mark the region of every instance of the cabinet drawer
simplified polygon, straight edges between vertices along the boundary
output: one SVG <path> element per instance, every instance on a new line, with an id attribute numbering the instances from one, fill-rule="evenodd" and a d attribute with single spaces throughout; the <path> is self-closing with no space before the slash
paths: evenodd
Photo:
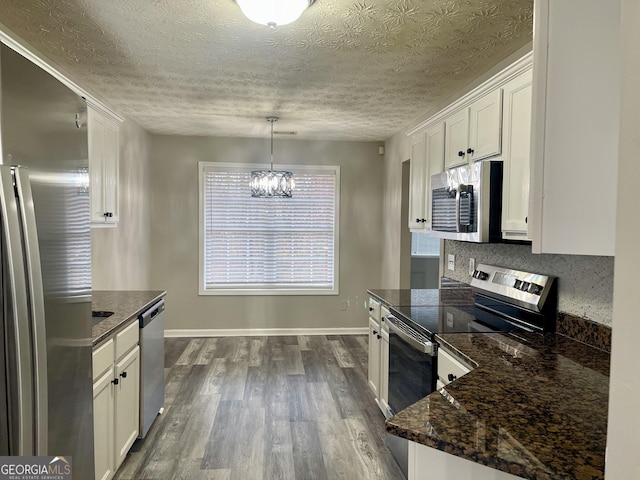
<path id="1" fill-rule="evenodd" d="M 137 320 L 135 320 L 127 327 L 116 335 L 116 359 L 119 359 L 136 345 L 138 344 L 139 340 L 139 325 Z"/>
<path id="2" fill-rule="evenodd" d="M 450 373 L 454 377 L 452 381 L 463 376 L 471 371 L 471 369 L 464 365 L 445 350 L 441 348 L 438 351 L 438 363 L 437 367 L 438 371 L 438 376 L 441 382 L 446 385 L 450 382 L 449 377 Z"/>
<path id="3" fill-rule="evenodd" d="M 92 366 L 93 382 L 97 381 L 100 376 L 109 369 L 113 369 L 114 359 L 114 351 L 115 347 L 113 338 L 109 340 L 92 352 Z"/>
<path id="4" fill-rule="evenodd" d="M 380 313 L 381 303 L 378 301 L 370 297 L 368 302 L 369 308 L 369 316 L 373 319 L 378 322 L 380 321 Z"/>

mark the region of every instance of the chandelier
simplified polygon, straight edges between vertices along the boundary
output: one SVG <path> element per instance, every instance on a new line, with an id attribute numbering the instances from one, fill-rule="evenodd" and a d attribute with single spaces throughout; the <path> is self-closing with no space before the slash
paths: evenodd
<path id="1" fill-rule="evenodd" d="M 273 171 L 274 124 L 279 118 L 274 116 L 270 116 L 265 118 L 271 125 L 271 145 L 270 170 L 260 170 L 251 172 L 251 180 L 250 184 L 252 197 L 264 198 L 277 197 L 292 197 L 292 193 L 294 188 L 294 180 L 291 172 L 287 171 Z"/>
<path id="2" fill-rule="evenodd" d="M 253 22 L 274 28 L 277 26 L 286 25 L 291 23 L 298 19 L 301 15 L 315 0 L 235 0 L 245 16 Z"/>

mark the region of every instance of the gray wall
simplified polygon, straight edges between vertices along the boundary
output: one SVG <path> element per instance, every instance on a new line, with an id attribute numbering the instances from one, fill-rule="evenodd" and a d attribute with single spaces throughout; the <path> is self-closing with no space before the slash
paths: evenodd
<path id="1" fill-rule="evenodd" d="M 558 289 L 559 299 L 558 310 L 580 316 L 602 324 L 611 325 L 612 316 L 613 273 L 614 261 L 613 257 L 605 257 L 569 255 L 532 254 L 530 245 L 484 244 L 450 241 L 445 241 L 444 255 L 455 254 L 455 271 L 444 270 L 444 276 L 468 283 L 471 279 L 468 272 L 470 257 L 476 258 L 476 263 L 486 263 L 539 273 L 558 276 Z"/>
<path id="2" fill-rule="evenodd" d="M 92 228 L 92 261 L 93 289 L 98 290 L 106 289 L 115 290 L 149 289 L 150 254 L 149 245 L 150 238 L 149 191 L 148 173 L 150 136 L 147 132 L 132 121 L 127 120 L 120 126 L 119 201 L 120 216 L 117 228 Z"/>
<path id="3" fill-rule="evenodd" d="M 167 289 L 167 329 L 206 329 L 363 327 L 367 325 L 367 315 L 363 307 L 366 289 L 380 287 L 381 223 L 383 161 L 378 152 L 378 142 L 337 142 L 276 139 L 274 156 L 276 164 L 297 164 L 339 165 L 341 169 L 340 247 L 340 294 L 336 296 L 198 296 L 198 161 L 265 163 L 268 157 L 269 139 L 194 137 L 152 135 L 151 140 L 151 164 L 150 175 L 151 197 L 151 288 Z M 341 310 L 343 302 L 348 302 L 348 309 Z"/>

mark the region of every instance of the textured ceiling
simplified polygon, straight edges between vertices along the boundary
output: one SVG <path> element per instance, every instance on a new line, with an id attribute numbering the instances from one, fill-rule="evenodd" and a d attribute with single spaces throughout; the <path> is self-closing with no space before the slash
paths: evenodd
<path id="1" fill-rule="evenodd" d="M 514 51 L 531 41 L 533 0 L 317 0 L 296 23 L 271 30 L 246 20 L 233 0 L 0 0 L 0 22 L 62 67 L 81 83 L 99 94 L 113 108 L 153 133 L 228 136 L 260 136 L 270 131 L 264 117 L 273 114 L 281 118 L 275 129 L 298 132 L 298 137 L 355 140 L 384 140 L 435 106 Z"/>

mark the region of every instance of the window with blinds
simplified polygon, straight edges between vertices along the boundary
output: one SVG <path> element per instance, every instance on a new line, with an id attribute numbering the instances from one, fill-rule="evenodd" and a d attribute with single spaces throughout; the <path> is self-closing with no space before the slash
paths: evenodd
<path id="1" fill-rule="evenodd" d="M 338 262 L 339 167 L 285 167 L 294 174 L 295 187 L 293 198 L 252 198 L 250 190 L 250 171 L 263 167 L 255 165 L 235 165 L 204 162 L 200 165 L 201 228 L 200 243 L 201 254 L 200 294 L 338 294 Z"/>

